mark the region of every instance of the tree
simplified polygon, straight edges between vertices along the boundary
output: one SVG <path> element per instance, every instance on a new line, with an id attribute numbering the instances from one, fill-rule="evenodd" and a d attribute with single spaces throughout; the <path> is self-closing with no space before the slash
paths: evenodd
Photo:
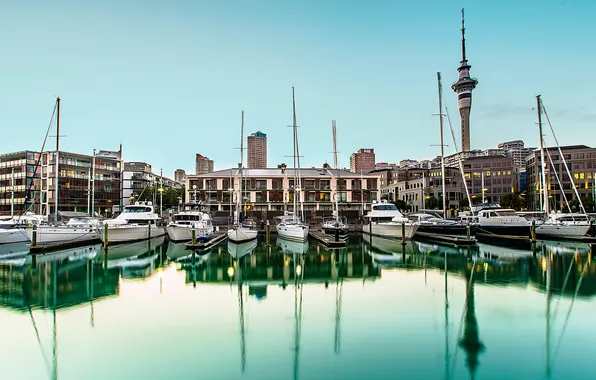
<path id="1" fill-rule="evenodd" d="M 425 199 L 425 208 L 428 209 L 438 209 L 440 206 L 440 200 L 433 196 L 431 196 Z"/>
<path id="2" fill-rule="evenodd" d="M 500 201 L 500 205 L 504 208 L 508 208 L 520 211 L 521 209 L 525 207 L 525 201 L 520 192 L 513 193 L 509 193 L 501 197 Z"/>
<path id="3" fill-rule="evenodd" d="M 179 204 L 180 198 L 182 195 L 182 189 L 168 188 L 164 187 L 163 196 L 162 194 L 163 204 L 163 208 L 166 209 L 170 208 Z M 151 186 L 147 186 L 138 193 L 134 201 L 149 201 L 153 202 L 153 196 L 155 189 Z M 155 206 L 158 207 L 160 200 L 160 195 L 158 191 L 155 198 L 156 202 Z"/>
<path id="4" fill-rule="evenodd" d="M 469 203 L 467 198 L 464 198 L 459 201 L 459 208 L 463 210 L 469 208 Z"/>
<path id="5" fill-rule="evenodd" d="M 410 207 L 404 200 L 398 199 L 394 202 L 394 203 L 396 207 L 400 210 L 406 210 L 410 209 Z"/>
<path id="6" fill-rule="evenodd" d="M 593 210 L 594 208 L 594 201 L 591 197 L 583 196 L 581 198 L 582 203 L 584 207 L 585 211 Z M 573 197 L 574 198 L 569 201 L 569 205 L 572 210 L 572 211 L 576 211 L 580 210 L 579 202 L 577 198 Z"/>

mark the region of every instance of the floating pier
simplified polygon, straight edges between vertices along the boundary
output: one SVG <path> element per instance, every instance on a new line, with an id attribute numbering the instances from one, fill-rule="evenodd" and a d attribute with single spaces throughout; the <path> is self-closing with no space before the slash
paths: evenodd
<path id="1" fill-rule="evenodd" d="M 316 240 L 320 242 L 326 246 L 332 248 L 339 248 L 347 246 L 347 240 L 340 240 L 336 241 L 334 236 L 325 233 L 321 231 L 316 231 L 310 230 L 309 235 Z"/>
<path id="2" fill-rule="evenodd" d="M 212 234 L 210 240 L 203 242 L 191 242 L 185 245 L 186 249 L 196 251 L 205 250 L 217 244 L 227 238 L 227 231 L 220 231 Z"/>
<path id="3" fill-rule="evenodd" d="M 79 247 L 101 243 L 100 239 L 94 238 L 96 239 L 76 239 L 71 241 L 63 242 L 48 244 L 35 244 L 30 246 L 30 253 L 35 254 L 44 253 L 54 251 L 67 249 Z"/>
<path id="4" fill-rule="evenodd" d="M 414 239 L 424 241 L 428 241 L 446 244 L 453 246 L 468 246 L 475 245 L 476 241 L 470 238 L 451 235 L 440 234 L 425 232 L 415 232 Z"/>

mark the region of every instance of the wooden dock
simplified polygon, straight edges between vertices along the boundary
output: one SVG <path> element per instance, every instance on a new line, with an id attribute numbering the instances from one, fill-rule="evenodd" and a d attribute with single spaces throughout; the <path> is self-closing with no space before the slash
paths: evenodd
<path id="1" fill-rule="evenodd" d="M 310 230 L 309 235 L 316 240 L 320 242 L 326 246 L 332 248 L 341 248 L 347 246 L 347 240 L 341 241 L 343 240 L 335 241 L 333 236 L 326 234 L 321 231 L 314 230 Z"/>
<path id="2" fill-rule="evenodd" d="M 438 234 L 426 232 L 415 232 L 414 239 L 439 243 L 446 244 L 453 246 L 468 246 L 475 245 L 476 241 L 472 239 L 468 239 L 465 237 L 454 236 L 452 235 Z"/>
<path id="3" fill-rule="evenodd" d="M 213 237 L 209 240 L 204 242 L 196 242 L 195 244 L 189 243 L 186 244 L 185 247 L 188 250 L 198 251 L 205 250 L 221 242 L 227 238 L 227 231 L 219 231 L 221 232 L 216 232 L 211 235 Z"/>
<path id="4" fill-rule="evenodd" d="M 30 254 L 37 254 L 49 252 L 54 251 L 67 249 L 79 247 L 101 243 L 101 239 L 75 239 L 75 240 L 64 242 L 48 244 L 38 244 L 34 246 L 32 244 L 30 247 Z"/>

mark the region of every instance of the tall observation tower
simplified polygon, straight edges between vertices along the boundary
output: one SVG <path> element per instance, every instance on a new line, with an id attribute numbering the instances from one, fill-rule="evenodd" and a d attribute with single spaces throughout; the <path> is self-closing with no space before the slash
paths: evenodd
<path id="1" fill-rule="evenodd" d="M 458 94 L 458 106 L 461 119 L 462 151 L 470 151 L 470 116 L 472 97 L 472 92 L 478 83 L 476 79 L 470 77 L 469 71 L 471 67 L 466 58 L 464 9 L 462 7 L 462 60 L 458 69 L 459 77 L 457 81 L 452 85 L 452 89 Z"/>

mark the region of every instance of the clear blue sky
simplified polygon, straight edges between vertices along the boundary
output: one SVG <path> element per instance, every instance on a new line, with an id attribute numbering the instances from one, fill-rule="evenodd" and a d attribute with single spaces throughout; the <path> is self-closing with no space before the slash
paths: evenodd
<path id="1" fill-rule="evenodd" d="M 562 144 L 595 144 L 596 108 L 593 104 L 596 24 L 596 0 L 454 1 L 323 1 L 319 0 L 185 1 L 53 1 L 3 2 L 0 18 L 0 47 L 2 51 L 0 82 L 0 152 L 40 148 L 56 95 L 62 97 L 63 150 L 90 154 L 93 148 L 115 150 L 122 141 L 126 161 L 146 161 L 171 176 L 177 167 L 194 173 L 194 153 L 200 153 L 214 159 L 216 168 L 226 168 L 239 161 L 240 110 L 245 109 L 245 134 L 260 130 L 268 134 L 269 166 L 291 161 L 292 141 L 291 85 L 296 87 L 299 133 L 303 167 L 332 162 L 331 119 L 337 119 L 340 165 L 349 166 L 349 154 L 363 147 L 375 147 L 378 161 L 432 158 L 438 154 L 438 141 L 437 96 L 436 71 L 443 72 L 445 99 L 459 137 L 459 117 L 450 84 L 456 80 L 460 57 L 460 7 L 466 7 L 467 49 L 472 75 L 480 80 L 473 97 L 471 129 L 472 148 L 489 148 L 504 140 L 522 139 L 534 147 L 538 144 L 534 95 L 541 93 Z M 449 136 L 448 154 L 454 150 Z"/>

